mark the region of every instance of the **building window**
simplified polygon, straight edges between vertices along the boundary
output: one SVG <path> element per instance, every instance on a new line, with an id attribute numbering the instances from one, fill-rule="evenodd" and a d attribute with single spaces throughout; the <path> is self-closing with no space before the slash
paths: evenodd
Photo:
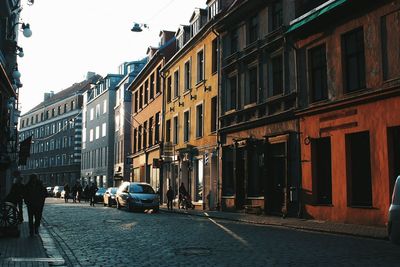
<path id="1" fill-rule="evenodd" d="M 218 3 L 219 5 L 219 0 L 217 0 L 213 1 L 213 2 L 209 4 L 208 9 L 208 19 L 210 20 L 216 15 L 219 13 L 219 8 Z"/>
<path id="2" fill-rule="evenodd" d="M 143 106 L 143 86 L 141 86 L 139 90 L 139 108 L 140 110 Z"/>
<path id="3" fill-rule="evenodd" d="M 94 108 L 91 108 L 90 111 L 90 120 L 93 120 L 94 118 Z"/>
<path id="4" fill-rule="evenodd" d="M 136 128 L 134 130 L 133 136 L 134 134 L 133 141 L 133 152 L 136 153 L 137 151 L 137 146 L 138 132 Z"/>
<path id="5" fill-rule="evenodd" d="M 115 131 L 119 131 L 120 129 L 120 115 L 115 115 Z"/>
<path id="6" fill-rule="evenodd" d="M 96 107 L 96 112 L 95 115 L 96 113 L 96 117 L 97 119 L 100 115 L 100 104 L 97 104 Z"/>
<path id="7" fill-rule="evenodd" d="M 345 92 L 353 92 L 365 88 L 366 85 L 365 68 L 364 41 L 363 28 L 358 28 L 347 33 L 342 36 L 342 48 L 344 75 L 345 88 Z"/>
<path id="8" fill-rule="evenodd" d="M 154 73 L 150 75 L 150 90 L 149 95 L 150 99 L 153 99 L 154 97 L 154 88 L 155 84 L 154 77 L 155 73 Z"/>
<path id="9" fill-rule="evenodd" d="M 150 117 L 149 122 L 148 135 L 148 139 L 149 147 L 153 145 L 153 133 L 154 121 L 153 117 Z"/>
<path id="10" fill-rule="evenodd" d="M 234 29 L 230 34 L 230 50 L 231 54 L 236 53 L 238 50 L 238 44 L 239 40 L 238 33 L 238 29 Z"/>
<path id="11" fill-rule="evenodd" d="M 168 120 L 166 122 L 166 142 L 171 142 L 171 122 L 172 121 Z"/>
<path id="12" fill-rule="evenodd" d="M 400 31 L 400 26 L 398 22 L 400 15 L 400 11 L 389 13 L 389 14 L 381 18 L 381 38 L 382 48 L 383 74 L 384 80 L 389 80 L 398 78 L 400 75 L 400 56 L 390 56 L 393 55 L 400 55 L 400 38 L 398 38 L 398 34 Z"/>
<path id="13" fill-rule="evenodd" d="M 179 86 L 179 70 L 176 70 L 174 73 L 174 96 L 175 98 L 179 97 L 179 91 L 180 93 Z"/>
<path id="14" fill-rule="evenodd" d="M 89 141 L 92 142 L 93 140 L 93 129 L 90 129 L 89 136 Z"/>
<path id="15" fill-rule="evenodd" d="M 203 106 L 204 105 L 200 104 L 196 106 L 196 137 L 198 138 L 203 136 Z"/>
<path id="16" fill-rule="evenodd" d="M 311 94 L 311 102 L 321 101 L 328 98 L 327 77 L 326 53 L 325 45 L 321 45 L 314 48 L 309 51 L 309 78 Z"/>
<path id="17" fill-rule="evenodd" d="M 257 101 L 258 85 L 258 78 L 257 71 L 258 71 L 257 67 L 251 67 L 253 68 L 249 68 L 247 74 L 247 84 L 248 88 L 249 89 L 245 90 L 245 104 L 251 104 L 256 102 Z"/>
<path id="18" fill-rule="evenodd" d="M 218 40 L 216 37 L 212 42 L 212 72 L 213 74 L 217 72 L 218 60 Z"/>
<path id="19" fill-rule="evenodd" d="M 138 92 L 136 91 L 134 94 L 134 112 L 137 113 L 138 111 L 138 105 L 139 101 L 137 100 L 139 100 L 138 96 Z"/>
<path id="20" fill-rule="evenodd" d="M 312 162 L 312 178 L 314 197 L 316 204 L 332 204 L 332 185 L 331 162 L 331 141 L 330 137 L 325 137 L 323 138 L 314 139 L 311 144 Z"/>
<path id="21" fill-rule="evenodd" d="M 142 142 L 143 134 L 143 130 L 142 126 L 139 126 L 138 131 L 138 151 L 142 150 Z"/>
<path id="22" fill-rule="evenodd" d="M 145 106 L 148 102 L 149 92 L 149 87 L 148 82 L 149 84 L 148 80 L 146 80 L 144 90 L 144 104 Z"/>
<path id="23" fill-rule="evenodd" d="M 211 132 L 215 132 L 217 129 L 217 105 L 218 105 L 217 101 L 217 97 L 216 96 L 211 99 Z"/>
<path id="24" fill-rule="evenodd" d="M 185 90 L 189 90 L 191 87 L 191 67 L 190 60 L 186 62 L 184 66 L 184 84 L 185 84 L 184 88 Z"/>
<path id="25" fill-rule="evenodd" d="M 161 92 L 161 79 L 160 75 L 161 67 L 160 65 L 157 69 L 155 74 L 156 78 L 156 94 Z"/>
<path id="26" fill-rule="evenodd" d="M 146 120 L 143 124 L 143 148 L 146 148 L 147 147 L 147 143 L 148 129 L 148 123 Z"/>
<path id="27" fill-rule="evenodd" d="M 98 139 L 100 136 L 100 127 L 98 126 L 96 126 L 95 131 L 95 139 Z"/>
<path id="28" fill-rule="evenodd" d="M 249 40 L 248 44 L 249 43 L 250 44 L 256 41 L 257 41 L 258 37 L 258 33 L 259 29 L 258 24 L 258 16 L 255 16 L 250 19 L 248 28 L 249 32 L 248 34 Z"/>
<path id="29" fill-rule="evenodd" d="M 282 1 L 277 1 L 272 5 L 271 12 L 271 31 L 273 31 L 277 29 L 282 26 L 283 22 L 283 16 L 282 5 Z"/>
<path id="30" fill-rule="evenodd" d="M 102 137 L 105 137 L 106 135 L 107 128 L 106 127 L 106 123 L 103 123 L 102 126 Z"/>
<path id="31" fill-rule="evenodd" d="M 361 206 L 372 207 L 372 186 L 370 148 L 370 139 L 369 132 L 360 132 L 346 135 L 346 157 L 348 189 L 348 194 L 350 206 Z"/>
<path id="32" fill-rule="evenodd" d="M 170 75 L 167 79 L 166 97 L 167 103 L 170 103 L 172 98 L 171 93 L 172 95 L 172 87 L 171 89 L 172 85 L 171 77 Z"/>
<path id="33" fill-rule="evenodd" d="M 160 118 L 160 112 L 158 112 L 157 114 L 156 112 L 155 121 L 155 143 L 158 143 L 160 140 L 160 123 L 161 125 Z"/>
<path id="34" fill-rule="evenodd" d="M 273 96 L 278 95 L 283 93 L 283 69 L 282 54 L 271 59 L 271 75 L 272 89 L 272 94 Z"/>
<path id="35" fill-rule="evenodd" d="M 197 83 L 198 83 L 204 80 L 204 51 L 202 50 L 197 53 Z"/>
<path id="36" fill-rule="evenodd" d="M 237 76 L 235 75 L 230 77 L 227 79 L 225 101 L 226 112 L 227 111 L 236 109 L 237 103 Z"/>
<path id="37" fill-rule="evenodd" d="M 200 18 L 197 19 L 193 22 L 191 26 L 192 36 L 196 35 L 200 28 Z"/>
<path id="38" fill-rule="evenodd" d="M 105 99 L 103 103 L 103 114 L 107 112 L 107 100 Z"/>
<path id="39" fill-rule="evenodd" d="M 178 116 L 175 116 L 173 119 L 173 124 L 174 130 L 173 135 L 174 133 L 173 138 L 173 142 L 174 144 L 178 144 L 179 138 L 179 129 Z"/>
<path id="40" fill-rule="evenodd" d="M 189 141 L 190 127 L 190 113 L 189 111 L 185 111 L 184 114 L 184 142 L 188 142 Z"/>

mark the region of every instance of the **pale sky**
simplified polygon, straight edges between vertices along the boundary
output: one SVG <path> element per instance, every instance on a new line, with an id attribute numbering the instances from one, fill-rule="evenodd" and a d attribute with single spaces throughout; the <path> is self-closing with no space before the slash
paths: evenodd
<path id="1" fill-rule="evenodd" d="M 205 7 L 206 0 L 147 0 L 143 1 L 135 0 L 36 0 L 33 6 L 24 5 L 21 14 L 21 21 L 29 23 L 33 34 L 29 39 L 20 34 L 18 43 L 24 50 L 24 58 L 17 58 L 23 86 L 20 90 L 20 108 L 23 114 L 38 104 L 43 101 L 43 93 L 51 91 L 58 92 L 70 86 L 74 83 L 84 80 L 87 72 L 92 71 L 104 76 L 108 73 L 117 73 L 119 65 L 124 62 L 144 58 L 148 45 L 157 46 L 159 40 L 158 35 L 161 30 L 169 30 L 176 31 L 180 24 L 188 24 L 191 15 L 196 7 Z M 150 28 L 140 33 L 130 32 L 134 22 L 147 23 Z M 27 0 L 21 0 L 25 4 Z"/>

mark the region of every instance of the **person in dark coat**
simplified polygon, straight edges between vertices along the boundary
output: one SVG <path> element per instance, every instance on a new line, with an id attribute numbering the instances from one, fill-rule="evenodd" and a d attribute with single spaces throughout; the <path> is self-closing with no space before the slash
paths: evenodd
<path id="1" fill-rule="evenodd" d="M 98 190 L 98 188 L 95 183 L 92 183 L 89 189 L 90 201 L 90 206 L 94 206 L 95 202 L 95 195 Z"/>
<path id="2" fill-rule="evenodd" d="M 25 191 L 24 196 L 25 202 L 27 206 L 28 212 L 29 225 L 30 235 L 38 234 L 38 229 L 40 225 L 45 199 L 47 192 L 41 181 L 38 178 L 36 174 L 31 174 L 28 182 L 25 186 Z M 35 221 L 32 220 L 35 219 Z"/>
<path id="3" fill-rule="evenodd" d="M 90 192 L 89 193 L 90 189 L 88 184 L 87 183 L 83 190 L 83 194 L 85 199 L 85 202 L 87 202 L 89 198 Z"/>
<path id="4" fill-rule="evenodd" d="M 79 183 L 77 183 L 77 199 L 80 204 L 81 200 L 83 189 L 81 184 Z"/>
<path id="5" fill-rule="evenodd" d="M 22 183 L 22 179 L 19 171 L 14 171 L 13 175 L 14 177 L 14 181 L 12 186 L 10 192 L 6 198 L 6 201 L 8 201 L 16 205 L 19 213 L 19 222 L 23 222 L 23 199 L 25 186 Z"/>
<path id="6" fill-rule="evenodd" d="M 72 191 L 71 189 L 72 195 L 73 203 L 76 203 L 77 193 L 77 181 L 72 187 Z"/>
<path id="7" fill-rule="evenodd" d="M 68 184 L 65 184 L 64 187 L 64 191 L 65 191 L 64 195 L 64 199 L 67 204 L 68 200 L 70 193 L 70 188 Z"/>
<path id="8" fill-rule="evenodd" d="M 166 194 L 167 194 L 167 206 L 168 210 L 173 210 L 173 206 L 174 192 L 171 186 L 169 186 L 169 188 Z"/>
<path id="9" fill-rule="evenodd" d="M 184 199 L 187 197 L 188 193 L 183 182 L 182 182 L 179 188 L 179 194 L 178 207 L 180 208 L 182 204 Z"/>

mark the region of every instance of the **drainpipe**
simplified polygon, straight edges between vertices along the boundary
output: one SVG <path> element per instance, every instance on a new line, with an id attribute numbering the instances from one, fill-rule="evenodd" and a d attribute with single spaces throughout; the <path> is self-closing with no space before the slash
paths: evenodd
<path id="1" fill-rule="evenodd" d="M 215 208 L 218 210 L 221 210 L 220 195 L 220 157 L 222 150 L 219 131 L 220 127 L 219 114 L 220 116 L 220 94 L 221 84 L 220 86 L 221 80 L 221 65 L 222 59 L 221 61 L 222 50 L 220 34 L 216 31 L 214 27 L 213 26 L 212 31 L 217 37 L 217 47 L 218 51 L 217 56 L 217 111 L 216 109 L 217 117 L 217 165 L 216 169 L 217 177 L 217 182 L 216 195 L 215 200 L 216 204 Z"/>
<path id="2" fill-rule="evenodd" d="M 297 138 L 298 138 L 297 142 L 298 148 L 297 147 L 298 159 L 298 184 L 297 189 L 298 207 L 298 211 L 297 215 L 300 219 L 303 215 L 303 201 L 302 196 L 303 198 L 302 183 L 302 171 L 301 148 L 301 140 L 300 135 L 301 137 L 300 126 L 300 119 L 298 118 L 296 119 L 297 131 Z M 297 93 L 296 102 L 296 110 L 299 106 L 299 80 L 298 69 L 299 69 L 297 57 L 298 55 L 298 49 L 292 42 L 288 42 L 286 37 L 285 35 L 284 40 L 285 44 L 287 44 L 293 49 L 294 53 L 294 66 L 295 70 L 294 71 L 296 75 L 295 76 L 295 89 Z"/>
<path id="3" fill-rule="evenodd" d="M 162 159 L 163 152 L 164 138 L 164 130 L 165 105 L 166 104 L 165 97 L 165 90 L 164 90 L 166 86 L 166 77 L 163 71 L 161 69 L 159 73 L 160 76 L 163 80 L 162 85 L 163 83 L 162 92 L 162 108 L 159 120 L 159 122 L 161 125 L 161 129 L 159 129 L 161 135 L 159 144 L 160 148 L 159 147 L 160 155 L 160 159 Z M 164 182 L 164 165 L 163 160 L 160 165 L 159 174 L 159 187 L 160 203 L 163 203 L 163 198 L 164 194 L 163 190 Z M 163 59 L 163 68 L 165 65 L 165 56 Z"/>

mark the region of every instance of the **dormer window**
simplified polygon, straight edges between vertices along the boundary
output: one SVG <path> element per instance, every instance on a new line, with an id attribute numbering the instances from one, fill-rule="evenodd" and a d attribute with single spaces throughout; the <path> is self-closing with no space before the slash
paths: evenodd
<path id="1" fill-rule="evenodd" d="M 181 34 L 177 37 L 177 50 L 181 49 L 183 47 L 184 43 L 184 35 L 183 33 Z"/>
<path id="2" fill-rule="evenodd" d="M 192 23 L 191 27 L 191 31 L 193 37 L 194 36 L 197 34 L 200 29 L 200 18 L 198 18 Z"/>
<path id="3" fill-rule="evenodd" d="M 219 0 L 214 0 L 216 1 L 211 2 L 208 7 L 208 19 L 210 20 L 216 15 L 219 13 Z"/>

